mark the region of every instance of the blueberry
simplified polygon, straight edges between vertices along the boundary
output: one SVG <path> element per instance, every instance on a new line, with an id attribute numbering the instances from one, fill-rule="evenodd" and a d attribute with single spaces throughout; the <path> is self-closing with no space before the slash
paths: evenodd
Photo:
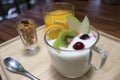
<path id="1" fill-rule="evenodd" d="M 79 38 L 84 40 L 89 39 L 89 35 L 88 34 L 84 34 Z"/>

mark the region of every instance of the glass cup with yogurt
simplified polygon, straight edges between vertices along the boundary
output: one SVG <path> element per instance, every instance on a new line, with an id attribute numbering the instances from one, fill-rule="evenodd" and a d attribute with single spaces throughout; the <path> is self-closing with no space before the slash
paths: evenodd
<path id="1" fill-rule="evenodd" d="M 107 52 L 95 46 L 99 39 L 99 34 L 97 30 L 93 27 L 91 25 L 90 31 L 89 35 L 88 33 L 89 39 L 85 40 L 80 39 L 81 36 L 82 38 L 82 34 L 79 34 L 75 37 L 74 38 L 70 44 L 69 44 L 67 48 L 64 48 L 62 47 L 58 49 L 58 48 L 53 47 L 54 40 L 50 40 L 48 36 L 47 36 L 50 31 L 50 30 L 45 34 L 44 39 L 47 46 L 48 51 L 52 61 L 53 65 L 59 73 L 68 78 L 75 78 L 83 76 L 93 65 L 92 63 L 91 65 L 91 57 L 93 54 L 92 55 L 92 50 L 96 51 L 100 55 L 102 55 L 101 63 L 99 67 L 95 68 L 97 70 L 101 68 L 104 64 L 107 58 Z M 73 45 L 75 49 L 76 48 L 75 43 L 79 42 L 79 41 L 83 43 L 85 47 L 82 49 L 78 50 L 73 49 Z"/>

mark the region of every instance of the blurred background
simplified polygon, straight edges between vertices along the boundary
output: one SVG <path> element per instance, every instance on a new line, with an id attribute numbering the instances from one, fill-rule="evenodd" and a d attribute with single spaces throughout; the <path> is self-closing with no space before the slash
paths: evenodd
<path id="1" fill-rule="evenodd" d="M 15 17 L 19 15 L 19 14 L 23 14 L 24 13 L 29 9 L 30 9 L 36 5 L 39 1 L 42 1 L 40 0 L 0 0 L 0 22 L 6 20 L 6 19 L 10 19 Z"/>
<path id="2" fill-rule="evenodd" d="M 1 22 L 5 20 L 13 18 L 19 15 L 19 14 L 23 14 L 24 13 L 28 10 L 35 6 L 36 4 L 40 4 L 41 3 L 53 1 L 53 0 L 0 0 L 0 22 Z M 103 1 L 108 4 L 111 5 L 119 5 L 120 4 L 120 0 L 101 0 L 102 1 Z M 63 0 L 54 0 L 56 1 L 65 1 Z M 64 0 L 66 1 L 68 0 Z M 85 1 L 87 0 L 83 0 Z M 99 0 L 97 0 L 99 1 L 101 1 Z M 94 3 L 94 0 L 93 1 Z"/>

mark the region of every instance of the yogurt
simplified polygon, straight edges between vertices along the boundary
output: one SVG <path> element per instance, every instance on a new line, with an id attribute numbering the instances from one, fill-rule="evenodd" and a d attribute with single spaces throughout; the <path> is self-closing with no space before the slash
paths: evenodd
<path id="1" fill-rule="evenodd" d="M 93 33 L 90 32 L 88 35 L 89 35 L 89 38 L 85 40 L 79 38 L 83 35 L 81 34 L 77 35 L 70 43 L 67 48 L 63 47 L 60 47 L 61 50 L 60 51 L 50 47 L 47 48 L 49 48 L 48 50 L 50 54 L 51 58 L 53 62 L 53 64 L 59 73 L 61 73 L 63 76 L 71 78 L 81 77 L 82 76 L 89 70 L 91 65 L 89 63 L 90 59 L 91 51 L 90 47 L 96 42 L 96 38 Z M 85 47 L 84 48 L 86 49 L 76 50 L 74 49 L 73 46 L 76 42 L 81 42 L 83 43 Z M 49 40 L 48 42 L 52 47 L 55 40 Z"/>

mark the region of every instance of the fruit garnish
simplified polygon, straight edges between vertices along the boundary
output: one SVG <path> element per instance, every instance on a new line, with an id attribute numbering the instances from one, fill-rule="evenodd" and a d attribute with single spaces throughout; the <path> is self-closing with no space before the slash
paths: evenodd
<path id="1" fill-rule="evenodd" d="M 58 48 L 59 48 L 59 41 L 56 40 L 53 45 L 53 47 Z"/>
<path id="2" fill-rule="evenodd" d="M 84 48 L 84 44 L 81 42 L 76 42 L 73 46 L 73 47 L 75 50 L 79 50 Z"/>
<path id="3" fill-rule="evenodd" d="M 55 25 L 52 25 L 48 27 L 46 27 L 44 31 L 47 32 L 49 30 L 50 30 L 48 34 L 47 35 L 50 39 L 54 39 L 57 38 L 57 37 L 61 30 L 65 29 L 63 26 L 54 24 Z"/>
<path id="4" fill-rule="evenodd" d="M 80 26 L 79 32 L 84 34 L 88 34 L 90 31 L 90 25 L 89 20 L 87 16 L 85 16 Z"/>
<path id="5" fill-rule="evenodd" d="M 68 27 L 73 30 L 79 33 L 88 34 L 90 30 L 90 26 L 88 17 L 86 15 L 84 18 L 82 22 L 82 24 L 76 17 L 72 16 L 67 16 Z"/>
<path id="6" fill-rule="evenodd" d="M 81 23 L 76 17 L 72 16 L 68 16 L 66 17 L 67 19 L 68 27 L 73 30 L 79 33 L 79 30 Z"/>
<path id="7" fill-rule="evenodd" d="M 72 36 L 66 36 L 66 38 L 65 39 L 68 44 L 72 41 L 74 37 Z"/>
<path id="8" fill-rule="evenodd" d="M 79 38 L 84 40 L 89 39 L 89 35 L 88 34 L 84 34 Z"/>
<path id="9" fill-rule="evenodd" d="M 76 32 L 72 30 L 68 29 L 64 29 L 66 30 L 62 30 L 59 34 L 56 41 L 55 41 L 53 45 L 55 48 L 59 48 L 60 46 L 63 47 L 67 47 L 69 43 L 68 40 L 70 37 L 71 39 L 74 38 L 76 36 Z"/>

